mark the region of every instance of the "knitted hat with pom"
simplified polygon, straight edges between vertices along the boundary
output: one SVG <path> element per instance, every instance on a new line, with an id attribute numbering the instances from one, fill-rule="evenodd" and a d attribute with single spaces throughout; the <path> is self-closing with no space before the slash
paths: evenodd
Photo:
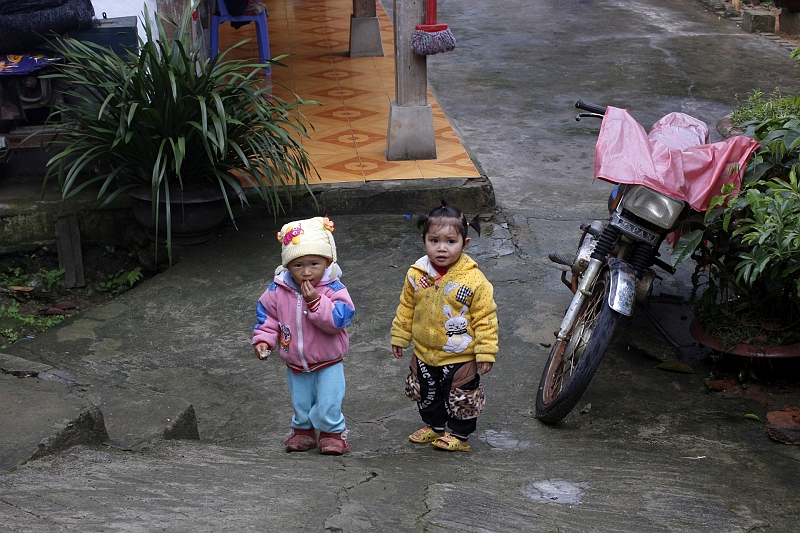
<path id="1" fill-rule="evenodd" d="M 292 260 L 305 255 L 317 255 L 331 259 L 334 263 L 338 260 L 334 238 L 332 234 L 334 224 L 326 217 L 314 217 L 314 218 L 292 222 L 284 225 L 276 235 L 282 246 L 282 266 L 287 266 Z"/>

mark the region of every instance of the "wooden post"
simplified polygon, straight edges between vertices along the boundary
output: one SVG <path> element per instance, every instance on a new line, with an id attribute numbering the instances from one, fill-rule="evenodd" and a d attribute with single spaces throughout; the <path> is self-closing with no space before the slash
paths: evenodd
<path id="1" fill-rule="evenodd" d="M 420 56 L 411 52 L 411 41 L 416 25 L 424 23 L 425 9 L 425 0 L 394 0 L 394 20 L 396 83 L 396 101 L 398 106 L 423 106 L 428 104 L 427 97 L 427 69 L 426 56 Z"/>
<path id="2" fill-rule="evenodd" d="M 353 15 L 351 16 L 350 31 L 350 49 L 349 53 L 350 57 L 383 57 L 384 55 L 376 6 L 376 0 L 353 0 Z"/>
<path id="3" fill-rule="evenodd" d="M 432 111 L 427 99 L 427 71 L 426 56 L 415 55 L 411 49 L 411 40 L 416 26 L 425 22 L 425 0 L 394 0 L 395 74 L 396 100 L 391 102 L 386 153 L 387 160 L 413 160 L 436 159 L 436 152 Z"/>
<path id="4" fill-rule="evenodd" d="M 355 17 L 375 17 L 377 14 L 377 12 L 375 0 L 353 0 L 353 9 Z"/>
<path id="5" fill-rule="evenodd" d="M 81 287 L 85 286 L 80 233 L 76 213 L 60 213 L 56 215 L 55 234 L 56 234 L 59 268 L 65 271 L 63 285 L 68 288 Z"/>

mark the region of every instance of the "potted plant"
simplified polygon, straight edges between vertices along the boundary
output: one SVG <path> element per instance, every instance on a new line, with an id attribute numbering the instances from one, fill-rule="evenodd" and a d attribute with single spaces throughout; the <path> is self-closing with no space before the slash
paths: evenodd
<path id="1" fill-rule="evenodd" d="M 696 338 L 706 345 L 740 355 L 785 357 L 800 355 L 800 286 L 800 190 L 798 186 L 800 131 L 800 117 L 794 115 L 744 123 L 745 133 L 762 143 L 745 169 L 740 192 L 730 185 L 711 201 L 711 207 L 704 215 L 690 219 L 690 230 L 678 242 L 673 253 L 673 262 L 677 263 L 690 256 L 695 260 L 691 301 L 696 318 L 692 328 Z"/>
<path id="2" fill-rule="evenodd" d="M 143 19 L 145 38 L 140 40 L 140 50 L 121 55 L 103 47 L 70 39 L 59 39 L 55 45 L 66 61 L 55 76 L 73 87 L 51 115 L 50 125 L 55 124 L 61 133 L 48 144 L 58 152 L 49 160 L 46 180 L 56 175 L 65 199 L 94 184 L 99 186 L 98 198 L 105 198 L 103 206 L 125 191 L 145 200 L 145 220 L 165 240 L 171 264 L 173 235 L 188 218 L 189 195 L 203 189 L 217 200 L 223 216 L 233 217 L 229 195 L 236 195 L 241 202 L 247 203 L 242 184 L 253 187 L 275 215 L 292 201 L 292 195 L 301 185 L 308 189 L 308 176 L 314 169 L 299 139 L 308 135 L 297 107 L 305 101 L 286 102 L 270 93 L 271 87 L 264 84 L 262 63 L 225 59 L 225 53 L 210 61 L 203 62 L 203 44 L 191 40 L 190 21 L 199 0 L 195 0 L 188 8 L 171 39 L 166 39 L 162 20 L 176 24 L 160 15 L 156 17 L 157 38 L 145 4 Z M 96 173 L 86 179 L 86 171 L 94 168 Z M 194 218 L 209 219 L 208 214 Z"/>

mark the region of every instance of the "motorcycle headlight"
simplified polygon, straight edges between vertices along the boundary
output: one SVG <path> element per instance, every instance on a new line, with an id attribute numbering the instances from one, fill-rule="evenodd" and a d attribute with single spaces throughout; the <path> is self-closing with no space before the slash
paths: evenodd
<path id="1" fill-rule="evenodd" d="M 623 208 L 637 216 L 659 227 L 666 229 L 670 229 L 676 222 L 684 206 L 683 202 L 667 196 L 643 186 L 637 186 L 629 190 L 622 202 Z"/>

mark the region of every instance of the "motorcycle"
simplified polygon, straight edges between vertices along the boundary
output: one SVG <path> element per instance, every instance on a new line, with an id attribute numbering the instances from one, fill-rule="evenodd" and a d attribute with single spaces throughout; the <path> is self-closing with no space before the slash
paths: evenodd
<path id="1" fill-rule="evenodd" d="M 542 375 L 536 397 L 536 419 L 553 425 L 569 414 L 584 393 L 598 368 L 622 315 L 631 317 L 635 307 L 641 307 L 645 315 L 672 344 L 677 347 L 642 304 L 651 293 L 657 275 L 652 267 L 656 266 L 671 274 L 676 272 L 671 264 L 659 258 L 661 245 L 691 214 L 706 211 L 714 195 L 719 195 L 723 185 L 730 182 L 738 187 L 748 159 L 759 143 L 747 137 L 737 136 L 709 145 L 708 129 L 704 122 L 682 113 L 672 113 L 658 120 L 649 133 L 623 109 L 601 106 L 580 100 L 574 105 L 585 112 L 575 118 L 600 118 L 602 122 L 595 153 L 595 177 L 615 184 L 608 199 L 610 218 L 581 225 L 581 234 L 574 259 L 553 251 L 548 258 L 559 265 L 562 281 L 574 294 L 562 320 Z"/>
<path id="2" fill-rule="evenodd" d="M 137 46 L 137 20 L 135 16 L 127 17 L 107 18 L 105 13 L 98 19 L 92 19 L 93 9 L 90 0 L 65 0 L 58 2 L 30 2 L 20 6 L 12 5 L 11 1 L 0 0 L 0 164 L 8 152 L 17 148 L 34 147 L 49 135 L 31 136 L 32 132 L 40 131 L 54 105 L 62 101 L 65 93 L 69 88 L 47 76 L 57 71 L 56 67 L 63 59 L 52 50 L 43 36 L 62 35 L 108 47 L 118 53 L 125 53 L 125 47 L 134 50 Z M 11 15 L 5 14 L 4 10 L 17 9 Z M 28 50 L 27 43 L 32 44 Z"/>

